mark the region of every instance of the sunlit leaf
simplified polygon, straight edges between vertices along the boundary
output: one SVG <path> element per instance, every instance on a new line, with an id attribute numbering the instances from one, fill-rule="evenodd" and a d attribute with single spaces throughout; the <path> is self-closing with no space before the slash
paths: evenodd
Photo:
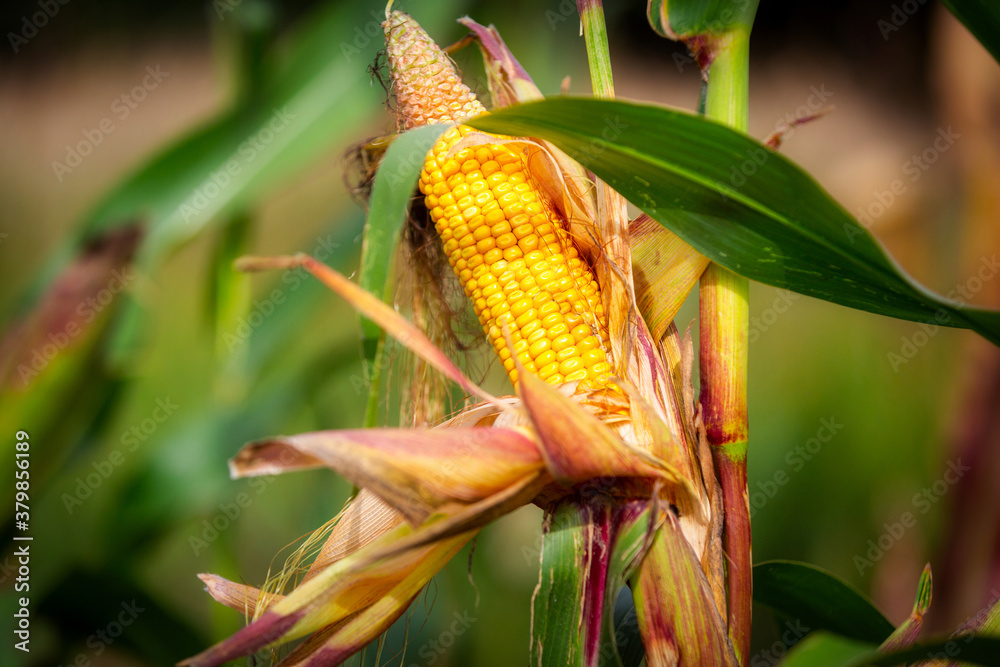
<path id="1" fill-rule="evenodd" d="M 268 80 L 258 84 L 256 96 L 203 125 L 155 156 L 101 200 L 84 223 L 82 235 L 89 236 L 128 216 L 143 215 L 149 222 L 148 238 L 139 255 L 142 266 L 158 261 L 178 245 L 196 236 L 206 225 L 251 206 L 313 162 L 338 141 L 344 141 L 350 128 L 363 120 L 373 101 L 360 93 L 368 86 L 364 68 L 346 58 L 341 47 L 361 12 L 341 6 L 325 6 L 303 23 L 286 49 L 272 49 L 262 70 L 269 74 Z"/>
<path id="2" fill-rule="evenodd" d="M 365 227 L 359 281 L 361 288 L 391 303 L 394 285 L 393 268 L 402 229 L 408 217 L 413 190 L 423 167 L 425 157 L 446 127 L 445 125 L 429 125 L 401 134 L 395 138 L 382 159 L 374 180 L 368 217 Z M 361 321 L 363 355 L 368 368 L 369 400 L 365 426 L 373 426 L 379 400 L 383 397 L 381 371 L 384 364 L 385 342 L 385 330 L 363 315 Z"/>
<path id="3" fill-rule="evenodd" d="M 635 204 L 709 258 L 748 278 L 847 306 L 903 319 L 972 329 L 1000 345 L 1000 312 L 973 308 L 935 294 L 915 283 L 890 259 L 875 239 L 796 164 L 749 138 L 703 118 L 662 107 L 600 100 L 558 98 L 529 103 L 470 120 L 469 124 L 489 132 L 546 138 L 578 160 Z"/>
<path id="4" fill-rule="evenodd" d="M 633 277 L 637 304 L 654 340 L 660 340 L 666 333 L 679 309 L 709 263 L 707 258 L 660 224 L 643 214 L 631 223 L 629 228 L 633 265 Z"/>
<path id="5" fill-rule="evenodd" d="M 782 667 L 842 667 L 863 656 L 870 654 L 874 649 L 873 645 L 867 643 L 824 632 L 818 632 L 807 637 L 792 648 L 785 659 L 780 663 Z"/>

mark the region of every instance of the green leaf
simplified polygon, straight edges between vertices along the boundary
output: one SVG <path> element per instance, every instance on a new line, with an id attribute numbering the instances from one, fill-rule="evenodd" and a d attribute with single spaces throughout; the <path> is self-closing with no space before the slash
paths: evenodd
<path id="1" fill-rule="evenodd" d="M 647 553 L 655 535 L 650 533 L 651 510 L 647 507 L 640 511 L 629 511 L 619 507 L 613 522 L 617 528 L 612 551 L 608 564 L 605 605 L 605 624 L 598 664 L 618 667 L 638 667 L 644 656 L 644 652 L 632 595 L 623 590 Z"/>
<path id="2" fill-rule="evenodd" d="M 447 129 L 447 125 L 429 125 L 404 133 L 393 140 L 378 168 L 373 185 L 368 218 L 366 223 L 358 284 L 367 291 L 380 296 L 387 303 L 392 303 L 393 283 L 393 267 L 402 228 L 407 219 L 412 194 L 427 154 L 443 132 Z M 369 370 L 369 397 L 365 426 L 374 426 L 379 401 L 383 394 L 380 381 L 381 369 L 384 363 L 385 332 L 370 320 L 362 316 L 361 321 L 363 357 Z"/>
<path id="3" fill-rule="evenodd" d="M 623 667 L 640 667 L 645 657 L 645 653 L 638 624 L 638 620 L 633 598 L 629 588 L 623 588 L 619 593 L 614 610 L 613 626 L 615 632 L 614 641 L 616 662 L 610 662 Z M 602 651 L 601 656 L 603 660 L 605 651 L 602 643 Z"/>
<path id="4" fill-rule="evenodd" d="M 146 269 L 153 268 L 178 246 L 190 240 L 210 224 L 239 213 L 258 202 L 293 174 L 299 172 L 344 136 L 345 130 L 362 119 L 366 106 L 353 101 L 352 91 L 359 88 L 362 78 L 342 63 L 331 62 L 328 69 L 299 91 L 283 91 L 220 118 L 159 155 L 110 194 L 88 219 L 83 232 L 88 236 L 134 213 L 149 219 L 149 230 L 140 252 L 139 265 Z"/>
<path id="5" fill-rule="evenodd" d="M 367 78 L 363 61 L 346 58 L 342 46 L 353 41 L 353 28 L 370 18 L 364 8 L 346 9 L 338 3 L 329 3 L 303 21 L 291 39 L 271 46 L 257 71 L 267 75 L 255 88 L 253 95 L 166 147 L 103 197 L 41 271 L 18 309 L 24 313 L 37 305 L 65 265 L 85 255 L 88 246 L 138 223 L 143 237 L 134 261 L 146 275 L 180 244 L 191 239 L 209 226 L 242 214 L 332 148 L 375 106 L 376 99 L 365 97 Z M 125 297 L 115 318 L 96 341 L 105 362 L 119 372 L 121 363 L 134 361 L 133 354 L 142 341 L 144 314 L 135 300 Z M 169 81 L 170 71 L 159 71 L 158 75 Z M 50 402 L 55 413 L 61 409 L 58 403 Z"/>
<path id="6" fill-rule="evenodd" d="M 252 97 L 181 139 L 150 160 L 103 199 L 84 223 L 85 236 L 118 224 L 121 219 L 138 214 L 148 219 L 150 230 L 140 257 L 143 267 L 152 264 L 214 222 L 253 206 L 329 152 L 334 146 L 358 139 L 352 133 L 368 121 L 384 98 L 381 89 L 372 88 L 367 66 L 381 43 L 380 14 L 362 3 L 326 2 L 298 23 L 294 31 L 272 45 L 253 68 L 267 78 L 255 86 Z M 361 44 L 355 30 L 363 32 L 377 30 Z M 453 2 L 440 6 L 442 16 L 452 10 Z"/>
<path id="7" fill-rule="evenodd" d="M 581 162 L 630 201 L 712 260 L 750 279 L 854 308 L 903 319 L 972 329 L 1000 345 L 1000 312 L 967 307 L 964 303 L 946 299 L 916 284 L 889 258 L 877 241 L 803 170 L 783 156 L 738 133 L 703 118 L 657 106 L 588 99 L 556 98 L 517 106 L 468 121 L 469 125 L 492 133 L 546 138 Z"/>
<path id="8" fill-rule="evenodd" d="M 672 39 L 687 40 L 693 37 L 707 34 L 718 35 L 739 27 L 748 28 L 752 25 L 758 5 L 758 0 L 668 0 L 650 0 L 648 4 L 647 15 L 650 24 L 659 35 Z"/>
<path id="9" fill-rule="evenodd" d="M 977 39 L 993 56 L 1000 63 L 1000 5 L 994 0 L 942 0 L 943 4 L 962 22 Z"/>
<path id="10" fill-rule="evenodd" d="M 807 637 L 792 648 L 787 655 L 786 659 L 780 663 L 781 667 L 842 667 L 861 657 L 870 654 L 874 647 L 870 644 L 823 632 L 819 632 Z"/>
<path id="11" fill-rule="evenodd" d="M 567 667 L 584 664 L 584 637 L 581 628 L 584 612 L 584 588 L 586 583 L 587 525 L 586 509 L 570 501 L 560 504 L 549 518 L 543 537 L 542 560 L 538 587 L 533 599 L 531 651 L 530 666 L 535 667 Z"/>
<path id="12" fill-rule="evenodd" d="M 37 308 L 66 265 L 87 255 L 87 248 L 132 226 L 141 226 L 142 238 L 136 260 L 147 276 L 155 275 L 154 266 L 178 246 L 209 227 L 242 215 L 345 138 L 375 106 L 381 93 L 369 92 L 364 56 L 357 49 L 345 55 L 344 46 L 354 43 L 354 28 L 374 20 L 364 7 L 345 8 L 341 3 L 327 3 L 301 23 L 295 33 L 268 47 L 254 45 L 254 73 L 262 78 L 254 83 L 253 94 L 241 97 L 233 107 L 163 149 L 106 195 L 55 253 L 16 308 L 21 316 Z M 109 368 L 112 374 L 127 373 L 144 335 L 145 314 L 137 301 L 124 294 L 111 322 L 101 318 L 101 330 L 89 342 L 100 358 L 93 363 Z M 87 379 L 83 363 L 62 364 L 62 383 L 68 386 Z M 47 414 L 65 413 L 65 403 L 44 392 L 35 392 Z M 232 278 L 234 287 L 245 282 L 241 276 Z M 6 407 L 18 408 L 9 401 L 0 401 Z M 229 264 L 217 270 L 230 272 Z M 378 43 L 371 43 L 372 56 Z"/>
<path id="13" fill-rule="evenodd" d="M 839 578 L 812 565 L 788 561 L 768 561 L 755 566 L 753 570 L 753 600 L 802 624 L 808 631 L 827 630 L 852 639 L 879 645 L 895 630 L 892 625 L 871 602 L 855 589 Z"/>
<path id="14" fill-rule="evenodd" d="M 910 664 L 930 660 L 946 660 L 948 665 L 955 664 L 994 666 L 1000 664 L 1000 639 L 971 635 L 935 639 L 918 644 L 906 649 L 886 653 L 877 651 L 873 645 L 820 631 L 808 637 L 793 648 L 782 663 L 782 667 L 887 667 Z"/>
<path id="15" fill-rule="evenodd" d="M 886 667 L 909 664 L 922 660 L 947 660 L 949 665 L 953 664 L 995 666 L 1000 665 L 1000 639 L 976 635 L 958 635 L 950 638 L 940 638 L 919 643 L 908 648 L 888 653 L 878 653 L 872 652 L 850 663 L 850 667 Z"/>
<path id="16" fill-rule="evenodd" d="M 236 216 L 225 224 L 216 242 L 211 263 L 208 299 L 209 320 L 215 336 L 215 352 L 220 371 L 215 383 L 224 395 L 239 396 L 245 391 L 247 380 L 245 372 L 246 349 L 234 344 L 233 333 L 251 309 L 252 295 L 250 276 L 233 270 L 233 262 L 248 251 L 253 224 L 249 216 Z"/>

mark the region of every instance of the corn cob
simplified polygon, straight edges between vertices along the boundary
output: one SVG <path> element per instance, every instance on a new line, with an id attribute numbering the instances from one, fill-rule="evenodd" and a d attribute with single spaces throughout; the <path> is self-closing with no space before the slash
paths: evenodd
<path id="1" fill-rule="evenodd" d="M 517 358 L 525 370 L 552 384 L 579 381 L 586 389 L 605 385 L 611 372 L 601 335 L 606 326 L 598 283 L 567 232 L 565 221 L 538 191 L 521 152 L 503 143 L 482 143 L 453 152 L 454 146 L 473 131 L 466 126 L 456 126 L 443 135 L 426 158 L 419 184 L 449 262 L 471 301 L 483 328 L 515 387 L 518 379 Z M 394 11 L 385 23 L 391 72 L 394 80 L 400 117 L 407 128 L 428 123 L 454 122 L 486 112 L 469 88 L 460 81 L 450 60 L 410 17 Z"/>

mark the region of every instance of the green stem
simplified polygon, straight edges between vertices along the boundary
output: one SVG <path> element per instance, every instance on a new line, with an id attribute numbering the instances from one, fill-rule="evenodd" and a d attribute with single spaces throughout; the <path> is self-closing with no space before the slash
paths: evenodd
<path id="1" fill-rule="evenodd" d="M 577 5 L 583 28 L 594 97 L 610 99 L 614 99 L 614 88 L 606 26 L 604 18 L 603 8 L 601 0 L 577 0 Z"/>
<path id="2" fill-rule="evenodd" d="M 705 105 L 705 116 L 746 134 L 748 126 L 749 41 L 750 29 L 745 26 L 735 26 L 733 30 L 716 38 L 714 57 L 710 66 Z"/>
<path id="3" fill-rule="evenodd" d="M 749 314 L 748 303 L 749 281 L 713 262 L 702 276 L 700 287 L 700 348 L 701 398 L 706 428 L 722 490 L 725 517 L 723 541 L 727 556 L 728 610 L 729 633 L 741 664 L 746 665 L 749 657 L 752 590 L 752 552 L 746 470 L 746 457 L 748 438 L 747 407 L 748 334 Z M 705 116 L 745 133 L 748 125 L 748 78 L 749 26 L 734 26 L 733 30 L 716 38 L 705 98 Z"/>
<path id="4" fill-rule="evenodd" d="M 628 231 L 629 219 L 626 200 L 603 180 L 595 178 L 595 200 L 599 243 L 603 250 L 595 266 L 595 271 L 602 286 L 604 306 L 608 313 L 607 326 L 609 331 L 630 331 L 636 324 L 632 313 L 611 305 L 631 301 L 633 297 L 631 291 L 632 269 Z M 592 86 L 596 98 L 613 99 L 614 93 L 607 34 L 601 0 L 577 0 L 587 48 Z M 609 358 L 613 368 L 623 371 L 628 349 L 622 336 L 613 336 L 610 341 Z"/>

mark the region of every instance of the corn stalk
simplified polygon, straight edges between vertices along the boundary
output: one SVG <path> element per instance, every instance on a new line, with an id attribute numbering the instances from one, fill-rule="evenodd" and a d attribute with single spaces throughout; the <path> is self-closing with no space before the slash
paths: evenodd
<path id="1" fill-rule="evenodd" d="M 725 516 L 724 529 L 724 548 L 727 555 L 729 633 L 742 664 L 746 666 L 749 656 L 752 597 L 752 546 L 747 481 L 748 424 L 747 407 L 749 301 L 749 280 L 713 262 L 703 274 L 700 285 L 700 351 L 701 403 L 706 430 L 722 489 Z M 748 62 L 749 30 L 748 26 L 736 28 L 719 39 L 709 71 L 705 102 L 705 116 L 746 133 L 748 121 Z"/>

